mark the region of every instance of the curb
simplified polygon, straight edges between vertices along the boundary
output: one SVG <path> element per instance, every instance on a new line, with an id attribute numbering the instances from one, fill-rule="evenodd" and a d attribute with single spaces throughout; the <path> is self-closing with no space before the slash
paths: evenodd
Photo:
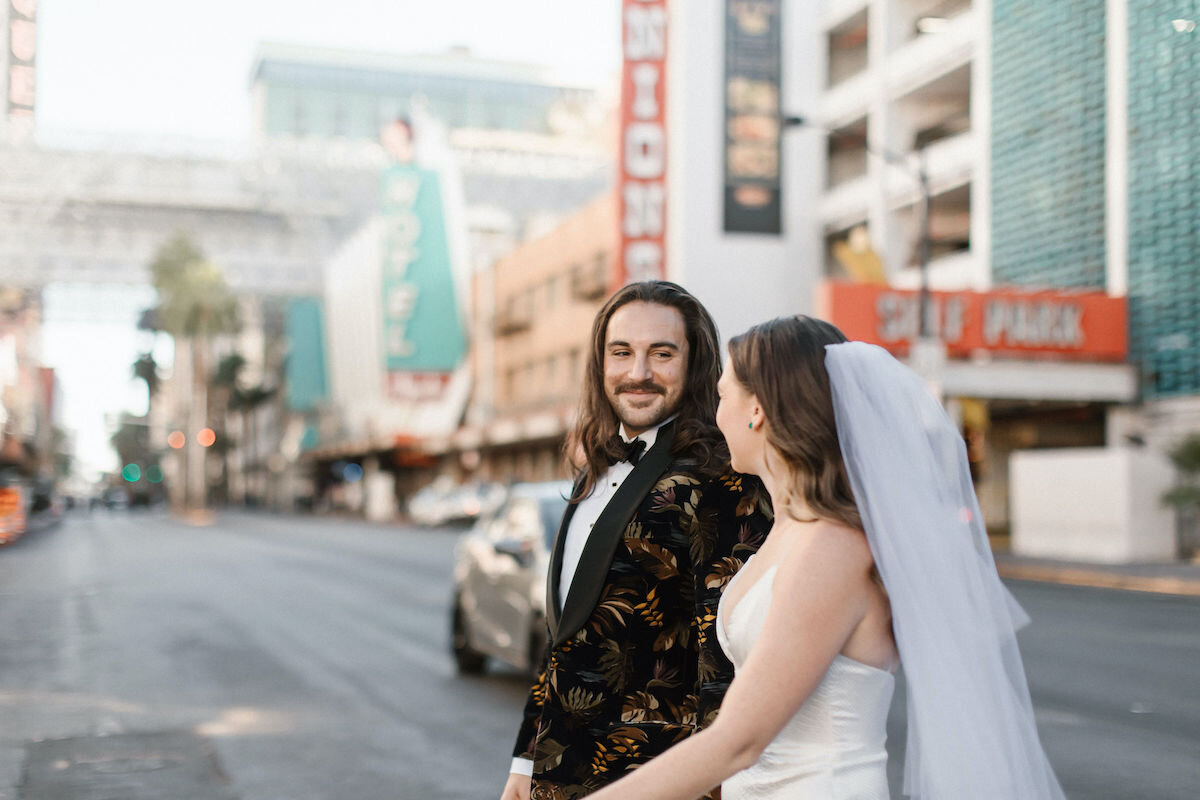
<path id="1" fill-rule="evenodd" d="M 1200 597 L 1200 580 L 1165 576 L 1132 575 L 1079 567 L 1013 563 L 997 561 L 996 565 L 999 575 L 1003 578 L 1070 585 L 1192 597 Z"/>

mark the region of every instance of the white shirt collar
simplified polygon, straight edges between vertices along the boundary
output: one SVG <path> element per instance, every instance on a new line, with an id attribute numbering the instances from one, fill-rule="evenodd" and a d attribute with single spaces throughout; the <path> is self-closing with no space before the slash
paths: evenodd
<path id="1" fill-rule="evenodd" d="M 646 430 L 635 437 L 629 437 L 626 433 L 623 422 L 620 426 L 619 434 L 622 440 L 628 443 L 638 439 L 643 440 L 646 444 L 646 452 L 653 446 L 657 438 L 657 433 L 661 427 L 674 419 L 676 415 L 671 415 L 653 427 Z"/>

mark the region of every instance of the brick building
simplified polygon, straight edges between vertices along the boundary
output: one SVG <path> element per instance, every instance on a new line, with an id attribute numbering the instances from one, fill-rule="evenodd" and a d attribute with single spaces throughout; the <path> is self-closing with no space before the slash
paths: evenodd
<path id="1" fill-rule="evenodd" d="M 475 278 L 476 338 L 473 350 L 474 394 L 463 427 L 453 437 L 452 449 L 457 458 L 454 466 L 460 477 L 500 481 L 545 480 L 569 476 L 561 451 L 563 438 L 575 418 L 593 317 L 609 293 L 608 279 L 616 230 L 615 196 L 609 191 L 540 237 L 527 240 Z"/>

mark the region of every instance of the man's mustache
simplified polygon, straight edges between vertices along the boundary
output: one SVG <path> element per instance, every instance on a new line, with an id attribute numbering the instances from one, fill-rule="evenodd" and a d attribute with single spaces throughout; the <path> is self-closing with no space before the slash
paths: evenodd
<path id="1" fill-rule="evenodd" d="M 617 385 L 616 390 L 617 394 L 629 392 L 652 392 L 665 395 L 666 391 L 665 388 L 652 381 L 637 383 L 624 383 Z"/>

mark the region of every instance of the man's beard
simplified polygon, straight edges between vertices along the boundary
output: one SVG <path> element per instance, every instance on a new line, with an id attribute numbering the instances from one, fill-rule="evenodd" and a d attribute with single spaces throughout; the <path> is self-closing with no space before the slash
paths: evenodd
<path id="1" fill-rule="evenodd" d="M 625 427 L 647 429 L 655 427 L 677 412 L 682 400 L 678 397 L 673 405 L 665 404 L 651 420 L 630 418 L 630 413 L 639 415 L 651 412 L 653 405 L 640 408 L 623 409 L 619 403 L 610 401 L 610 405 L 618 419 Z M 622 394 L 635 391 L 656 393 L 666 399 L 667 395 L 666 389 L 653 381 L 638 382 L 630 382 L 619 384 L 614 391 L 615 396 L 619 399 Z"/>

